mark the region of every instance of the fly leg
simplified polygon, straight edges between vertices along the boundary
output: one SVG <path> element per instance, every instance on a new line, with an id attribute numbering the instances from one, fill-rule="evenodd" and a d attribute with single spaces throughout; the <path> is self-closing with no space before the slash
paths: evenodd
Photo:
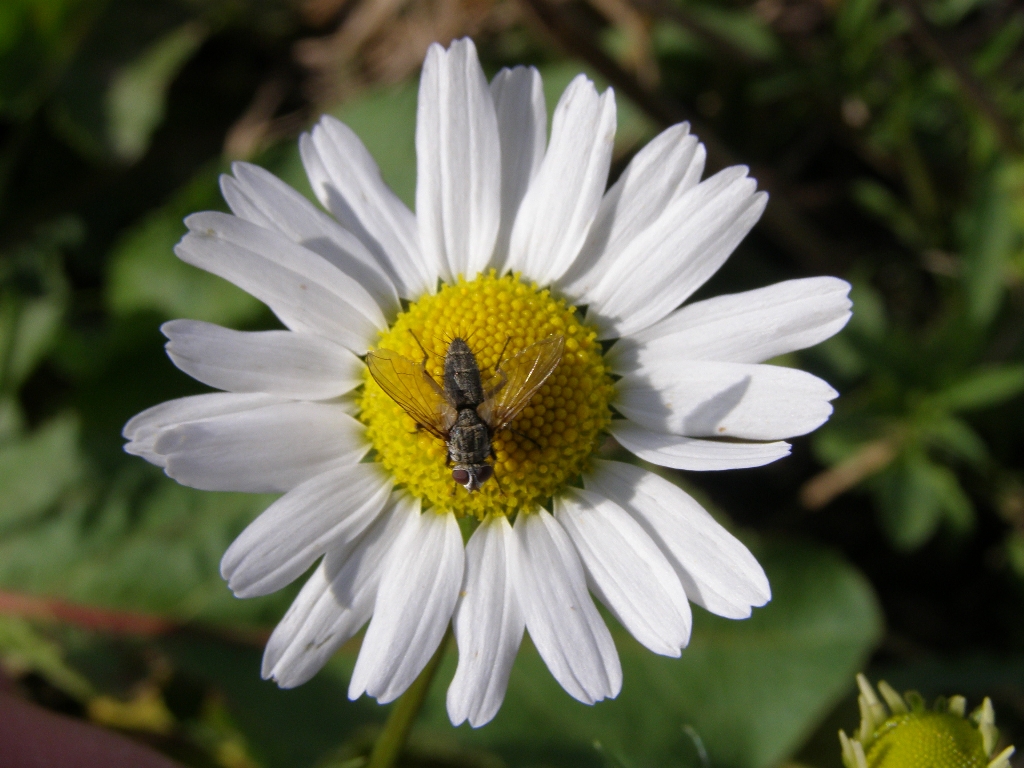
<path id="1" fill-rule="evenodd" d="M 506 495 L 496 473 L 492 475 L 492 476 L 498 488 L 500 493 L 504 497 Z"/>
<path id="2" fill-rule="evenodd" d="M 512 338 L 508 336 L 502 349 L 494 366 L 494 370 L 497 377 L 499 377 L 499 381 L 491 387 L 485 392 L 485 400 L 493 398 L 504 386 L 507 382 L 507 376 L 500 367 L 501 362 L 505 352 Z"/>
<path id="3" fill-rule="evenodd" d="M 500 369 L 500 364 L 509 344 L 511 340 L 511 337 L 507 335 L 505 344 L 504 344 L 496 362 L 494 368 L 496 372 Z"/>
<path id="4" fill-rule="evenodd" d="M 507 429 L 515 435 L 528 441 L 535 447 L 539 450 L 541 450 L 541 446 L 532 438 L 528 435 L 515 429 L 508 425 Z"/>
<path id="5" fill-rule="evenodd" d="M 426 372 L 426 364 L 429 358 L 429 355 L 425 348 L 416 335 L 410 330 L 410 334 L 416 342 L 420 348 L 423 353 L 421 365 Z"/>

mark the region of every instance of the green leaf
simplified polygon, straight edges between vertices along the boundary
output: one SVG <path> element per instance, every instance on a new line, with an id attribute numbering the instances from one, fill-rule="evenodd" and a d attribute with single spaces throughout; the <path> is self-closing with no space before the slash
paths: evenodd
<path id="1" fill-rule="evenodd" d="M 229 325 L 246 323 L 261 315 L 264 307 L 258 300 L 226 281 L 182 262 L 174 255 L 173 248 L 187 230 L 181 220 L 190 213 L 208 209 L 223 210 L 223 204 L 217 182 L 221 167 L 215 166 L 202 171 L 164 205 L 126 233 L 110 254 L 106 301 L 111 311 L 118 315 L 151 310 L 168 319 L 184 317 Z"/>
<path id="2" fill-rule="evenodd" d="M 193 16 L 184 5 L 164 0 L 108 0 L 103 3 L 95 3 L 102 11 L 63 74 L 47 103 L 47 113 L 51 127 L 65 142 L 87 158 L 101 162 L 124 158 L 117 154 L 118 142 L 129 141 L 122 147 L 130 152 L 141 151 L 138 142 L 144 131 L 148 137 L 145 121 L 159 118 L 166 87 L 190 52 L 188 43 L 172 41 L 163 51 L 160 44 Z M 125 100 L 133 91 L 137 104 L 127 104 Z M 148 81 L 148 91 L 138 83 L 139 79 Z"/>
<path id="3" fill-rule="evenodd" d="M 963 236 L 963 246 L 969 317 L 976 325 L 987 325 L 998 311 L 1006 283 L 1007 267 L 1015 252 L 1019 237 L 1012 219 L 1011 196 L 1006 186 L 1008 176 L 1006 168 L 998 167 L 980 177 L 980 189 L 973 209 L 969 214 L 969 223 Z"/>
<path id="4" fill-rule="evenodd" d="M 225 549 L 250 520 L 270 503 L 271 498 L 263 495 L 201 492 L 181 486 L 138 461 L 131 464 L 96 503 L 85 490 L 53 516 L 0 538 L 0 584 L 3 588 L 58 595 L 74 602 L 163 615 L 183 621 L 201 621 L 217 624 L 240 623 L 260 626 L 276 620 L 293 594 L 288 589 L 269 598 L 242 601 L 234 598 L 219 575 L 219 563 Z"/>
<path id="5" fill-rule="evenodd" d="M 880 514 L 882 526 L 896 548 L 907 551 L 918 548 L 934 534 L 942 518 L 941 500 L 936 496 L 931 465 L 927 458 L 918 451 L 908 451 L 895 463 L 871 480 Z"/>
<path id="6" fill-rule="evenodd" d="M 937 498 L 949 524 L 955 531 L 964 532 L 973 527 L 975 520 L 975 514 L 973 504 L 962 487 L 954 471 L 948 467 L 937 464 L 931 464 L 931 481 L 933 492 Z"/>
<path id="7" fill-rule="evenodd" d="M 67 282 L 62 266 L 62 251 L 80 243 L 83 237 L 81 222 L 73 215 L 54 219 L 39 227 L 32 237 L 20 244 L 0 262 L 0 395 L 12 393 L 26 380 L 50 349 L 58 336 L 69 294 Z"/>
<path id="8" fill-rule="evenodd" d="M 726 40 L 752 58 L 764 61 L 777 61 L 780 57 L 782 50 L 770 27 L 749 10 L 738 11 L 708 4 L 689 4 L 688 11 L 699 23 L 714 34 Z"/>
<path id="9" fill-rule="evenodd" d="M 940 391 L 935 397 L 936 404 L 954 411 L 963 411 L 993 406 L 1015 397 L 1024 391 L 1024 365 L 1008 365 L 976 370 L 960 381 Z"/>
<path id="10" fill-rule="evenodd" d="M 852 194 L 856 202 L 863 208 L 888 226 L 897 237 L 906 245 L 915 249 L 923 247 L 927 242 L 927 237 L 921 230 L 913 213 L 893 192 L 878 182 L 868 179 L 859 179 L 853 183 Z"/>
<path id="11" fill-rule="evenodd" d="M 881 296 L 864 275 L 859 275 L 852 278 L 850 296 L 853 306 L 853 314 L 847 327 L 852 331 L 873 339 L 881 339 L 886 335 L 889 325 L 884 303 Z"/>
<path id="12" fill-rule="evenodd" d="M 1010 567 L 1019 579 L 1024 580 L 1024 532 L 1017 530 L 1012 530 L 1005 540 L 1005 548 L 1007 561 Z"/>
<path id="13" fill-rule="evenodd" d="M 67 487 L 79 476 L 82 466 L 78 451 L 78 419 L 71 414 L 52 419 L 26 438 L 4 445 L 0 450 L 0 488 L 4 489 L 0 497 L 0 531 L 19 524 L 45 511 L 55 503 Z"/>
<path id="14" fill-rule="evenodd" d="M 988 459 L 988 449 L 983 439 L 969 426 L 961 420 L 954 417 L 948 417 L 928 423 L 922 429 L 926 441 L 932 446 L 943 450 L 976 466 L 982 465 Z"/>
<path id="15" fill-rule="evenodd" d="M 65 303 L 65 296 L 52 294 L 33 299 L 8 295 L 4 297 L 4 304 L 0 313 L 0 369 L 3 373 L 0 386 L 9 391 L 16 389 L 32 372 L 49 349 L 59 330 Z"/>
<path id="16" fill-rule="evenodd" d="M 109 142 L 115 155 L 127 162 L 134 162 L 144 154 L 149 145 L 150 136 L 163 119 L 166 94 L 172 80 L 195 52 L 206 37 L 206 28 L 194 22 L 185 24 L 169 33 L 155 43 L 137 59 L 119 71 L 111 81 L 107 94 L 107 115 Z"/>
<path id="17" fill-rule="evenodd" d="M 965 531 L 974 524 L 973 504 L 963 490 L 955 473 L 950 468 L 931 461 L 922 451 L 908 449 L 899 462 L 873 480 L 885 529 L 896 547 L 905 550 L 913 550 L 925 543 L 934 534 L 944 517 L 954 530 Z"/>
<path id="18" fill-rule="evenodd" d="M 83 35 L 95 16 L 95 10 L 102 4 L 94 0 L 6 0 L 0 4 L 0 114 L 22 120 L 28 117 L 39 104 L 53 84 L 54 73 L 59 71 L 73 55 Z"/>
<path id="19" fill-rule="evenodd" d="M 383 721 L 387 711 L 365 697 L 350 703 L 346 696 L 347 676 L 338 669 L 351 668 L 351 664 L 333 664 L 304 685 L 292 690 L 281 690 L 275 684 L 260 678 L 260 648 L 239 647 L 197 638 L 181 637 L 166 640 L 163 645 L 181 670 L 194 679 L 210 681 L 221 691 L 233 720 L 240 728 L 262 764 L 267 768 L 310 768 L 334 747 L 359 734 L 361 730 Z"/>

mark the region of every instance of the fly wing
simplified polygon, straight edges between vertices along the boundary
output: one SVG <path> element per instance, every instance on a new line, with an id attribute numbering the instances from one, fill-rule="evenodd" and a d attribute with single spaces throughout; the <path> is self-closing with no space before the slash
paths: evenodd
<path id="1" fill-rule="evenodd" d="M 565 337 L 559 334 L 542 340 L 530 346 L 509 360 L 500 364 L 487 390 L 494 393 L 477 408 L 478 413 L 495 433 L 505 428 L 529 402 L 560 362 L 564 349 Z"/>
<path id="2" fill-rule="evenodd" d="M 422 364 L 414 362 L 391 350 L 382 349 L 368 352 L 366 359 L 370 373 L 381 388 L 396 402 L 422 427 L 441 440 L 446 440 L 451 427 L 455 422 L 457 414 L 440 387 L 428 374 Z"/>

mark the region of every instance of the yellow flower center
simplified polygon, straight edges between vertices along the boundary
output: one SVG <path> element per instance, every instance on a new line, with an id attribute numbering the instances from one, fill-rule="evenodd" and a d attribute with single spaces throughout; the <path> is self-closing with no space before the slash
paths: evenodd
<path id="1" fill-rule="evenodd" d="M 981 734 L 969 721 L 952 713 L 926 711 L 900 714 L 888 718 L 876 731 L 874 740 L 866 754 L 868 768 L 985 768 L 988 762 Z"/>
<path id="2" fill-rule="evenodd" d="M 495 479 L 484 482 L 480 489 L 471 493 L 452 480 L 452 468 L 446 465 L 447 445 L 420 427 L 368 374 L 360 403 L 361 415 L 378 460 L 399 483 L 431 506 L 480 519 L 492 514 L 507 515 L 545 501 L 585 470 L 611 417 L 609 405 L 614 389 L 594 329 L 580 322 L 573 307 L 513 275 L 498 277 L 493 272 L 468 281 L 462 279 L 412 303 L 381 336 L 376 348 L 392 351 L 419 363 L 427 352 L 426 372 L 442 387 L 444 356 L 451 341 L 458 337 L 468 343 L 485 382 L 493 375 L 500 356 L 505 362 L 538 341 L 560 334 L 565 339 L 563 356 L 554 370 L 508 428 L 491 435 Z"/>

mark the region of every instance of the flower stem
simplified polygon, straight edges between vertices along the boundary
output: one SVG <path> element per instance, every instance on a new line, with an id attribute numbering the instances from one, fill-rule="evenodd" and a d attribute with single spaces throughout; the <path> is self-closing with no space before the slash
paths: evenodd
<path id="1" fill-rule="evenodd" d="M 413 724 L 420 711 L 428 693 L 433 679 L 444 655 L 451 632 L 450 628 L 433 656 L 413 683 L 399 698 L 390 711 L 382 731 L 374 744 L 366 768 L 391 768 L 396 764 L 405 744 Z"/>

